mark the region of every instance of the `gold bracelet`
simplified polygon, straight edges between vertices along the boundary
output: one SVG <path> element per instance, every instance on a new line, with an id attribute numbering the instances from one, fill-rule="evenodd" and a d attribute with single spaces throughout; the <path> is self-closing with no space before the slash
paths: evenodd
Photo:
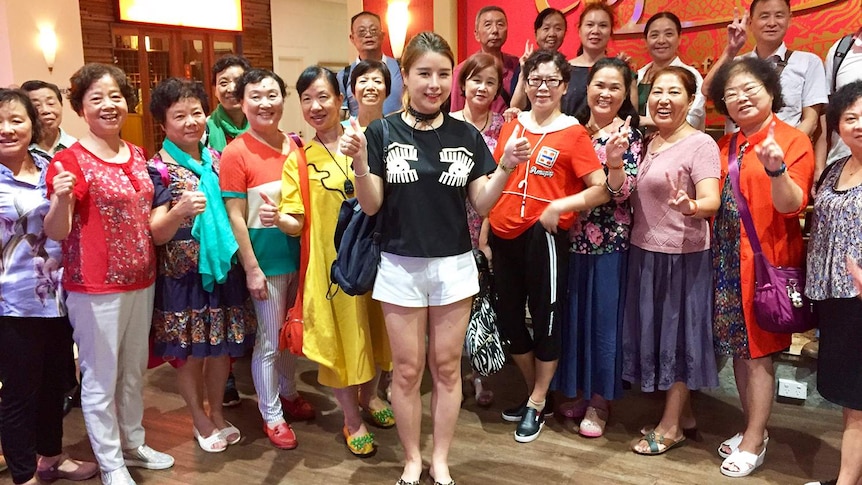
<path id="1" fill-rule="evenodd" d="M 498 165 L 502 168 L 505 173 L 510 174 L 514 172 L 515 168 L 516 167 L 508 167 L 504 164 L 502 162 Z"/>

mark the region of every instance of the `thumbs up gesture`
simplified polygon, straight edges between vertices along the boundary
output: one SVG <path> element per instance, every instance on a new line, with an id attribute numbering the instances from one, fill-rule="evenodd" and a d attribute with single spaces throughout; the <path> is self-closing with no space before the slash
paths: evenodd
<path id="1" fill-rule="evenodd" d="M 525 136 L 519 136 L 518 131 L 518 127 L 511 134 L 504 147 L 504 152 L 500 162 L 504 169 L 508 171 L 512 170 L 519 164 L 526 162 L 530 157 L 532 153 L 530 143 Z"/>
<path id="2" fill-rule="evenodd" d="M 260 195 L 264 202 L 260 209 L 259 216 L 261 224 L 265 227 L 271 227 L 275 225 L 278 219 L 279 215 L 277 204 L 265 193 L 261 192 Z"/>
<path id="3" fill-rule="evenodd" d="M 183 191 L 178 202 L 174 206 L 172 210 L 176 210 L 184 217 L 192 217 L 204 212 L 206 205 L 206 197 L 202 192 L 196 191 Z"/>
<path id="4" fill-rule="evenodd" d="M 367 146 L 367 140 L 360 125 L 355 117 L 350 117 L 350 129 L 346 129 L 339 142 L 339 150 L 345 155 L 354 159 L 360 157 L 364 160 Z"/>
<path id="5" fill-rule="evenodd" d="M 52 180 L 53 190 L 54 194 L 62 198 L 71 198 L 77 180 L 75 174 L 65 170 L 62 164 L 58 161 L 54 162 L 54 167 L 57 173 L 55 175 Z"/>

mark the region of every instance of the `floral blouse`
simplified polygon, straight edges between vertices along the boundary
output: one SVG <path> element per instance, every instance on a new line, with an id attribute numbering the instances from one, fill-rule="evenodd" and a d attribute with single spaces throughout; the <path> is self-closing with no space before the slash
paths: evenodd
<path id="1" fill-rule="evenodd" d="M 637 173 L 643 146 L 643 138 L 638 130 L 633 130 L 629 140 L 630 148 L 623 155 L 624 170 L 626 174 L 626 179 L 618 194 L 613 196 L 611 200 L 587 213 L 581 212 L 569 232 L 571 243 L 570 252 L 585 254 L 604 254 L 628 250 L 632 220 L 632 209 L 628 199 L 636 186 Z M 607 175 L 608 171 L 605 148 L 608 136 L 592 139 L 595 151 Z"/>
<path id="2" fill-rule="evenodd" d="M 504 123 L 504 119 L 502 115 L 495 112 L 490 112 L 491 117 L 489 125 L 481 134 L 491 153 L 493 153 L 496 147 L 501 129 Z M 478 248 L 483 219 L 474 209 L 468 200 L 466 205 L 467 207 L 467 219 L 472 245 L 474 248 Z"/>
<path id="3" fill-rule="evenodd" d="M 45 193 L 46 189 L 45 176 L 48 160 L 36 153 L 32 153 L 33 162 L 41 171 L 39 180 L 35 185 L 16 179 L 11 171 L 4 165 L 0 164 L 0 258 L 0 315 L 10 317 L 52 318 L 66 315 L 61 286 L 62 270 L 61 266 L 62 256 L 60 244 L 46 237 L 43 227 L 44 218 L 50 208 Z"/>
<path id="4" fill-rule="evenodd" d="M 858 261 L 862 261 L 862 195 L 862 185 L 839 191 L 834 188 L 849 157 L 832 164 L 814 198 L 814 211 L 811 235 L 808 245 L 807 264 L 806 296 L 813 300 L 822 300 L 834 298 L 851 298 L 858 295 L 846 268 L 846 254 Z"/>

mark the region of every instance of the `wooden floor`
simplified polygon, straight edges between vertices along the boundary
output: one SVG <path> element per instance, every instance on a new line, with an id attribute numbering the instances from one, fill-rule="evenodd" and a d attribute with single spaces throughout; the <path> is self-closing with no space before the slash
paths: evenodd
<path id="1" fill-rule="evenodd" d="M 788 404 L 776 404 L 769 429 L 771 438 L 764 466 L 746 479 L 728 479 L 719 473 L 720 460 L 715 451 L 719 443 L 739 430 L 740 413 L 735 397 L 718 394 L 696 393 L 694 405 L 704 439 L 655 457 L 642 457 L 629 451 L 629 443 L 643 425 L 657 422 L 662 404 L 661 397 L 629 391 L 625 399 L 615 404 L 605 437 L 590 440 L 573 433 L 573 423 L 551 419 L 536 442 L 520 445 L 513 440 L 514 425 L 500 420 L 500 409 L 521 400 L 523 384 L 514 366 L 508 366 L 490 379 L 498 399 L 490 409 L 480 409 L 470 397 L 463 406 L 450 459 L 452 475 L 460 485 L 583 484 L 802 484 L 811 479 L 828 479 L 837 476 L 841 430 L 840 411 L 804 408 Z M 174 456 L 177 464 L 169 471 L 131 470 L 139 485 L 208 484 L 223 485 L 280 484 L 394 484 L 401 472 L 401 453 L 395 429 L 375 431 L 380 451 L 371 459 L 359 460 L 348 454 L 341 437 L 342 417 L 330 392 L 316 384 L 316 366 L 303 359 L 299 365 L 300 389 L 320 412 L 313 422 L 294 424 L 300 444 L 294 451 L 275 450 L 264 436 L 246 360 L 238 361 L 235 370 L 244 399 L 241 406 L 227 411 L 227 417 L 244 432 L 243 442 L 218 455 L 205 453 L 193 442 L 191 420 L 176 389 L 174 369 L 165 365 L 148 373 L 145 391 L 147 443 Z M 93 457 L 78 408 L 65 419 L 65 443 L 70 454 L 80 458 Z M 427 377 L 422 389 L 426 410 L 423 423 L 423 453 L 430 454 L 429 383 Z M 12 483 L 7 472 L 0 475 L 0 483 Z M 82 483 L 99 484 L 98 478 Z"/>

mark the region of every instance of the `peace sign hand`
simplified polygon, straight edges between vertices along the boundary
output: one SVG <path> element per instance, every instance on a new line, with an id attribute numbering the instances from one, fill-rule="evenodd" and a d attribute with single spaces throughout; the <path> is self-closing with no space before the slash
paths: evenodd
<path id="1" fill-rule="evenodd" d="M 522 69 L 526 61 L 534 51 L 534 48 L 531 42 L 528 39 L 525 43 L 524 53 L 522 55 L 519 59 L 519 62 Z M 522 72 L 523 74 L 523 69 Z"/>
<path id="2" fill-rule="evenodd" d="M 629 139 L 631 132 L 630 124 L 631 120 L 631 116 L 628 116 L 625 121 L 624 125 L 617 131 L 610 135 L 605 145 L 605 151 L 608 162 L 612 161 L 611 165 L 618 166 L 622 161 L 622 156 L 629 148 Z"/>
<path id="3" fill-rule="evenodd" d="M 666 171 L 666 178 L 668 183 L 670 196 L 668 200 L 668 205 L 673 209 L 679 212 L 683 215 L 688 216 L 694 215 L 697 211 L 697 206 L 695 201 L 690 198 L 683 186 L 684 169 L 679 167 L 677 174 L 676 180 L 672 179 L 671 174 Z"/>
<path id="4" fill-rule="evenodd" d="M 776 123 L 773 121 L 770 125 L 767 137 L 760 144 L 755 146 L 754 150 L 759 160 L 767 171 L 775 172 L 780 170 L 784 162 L 784 154 L 783 150 L 775 140 L 774 135 Z"/>
<path id="5" fill-rule="evenodd" d="M 748 12 L 744 10 L 741 18 L 739 15 L 739 9 L 734 6 L 733 15 L 733 21 L 727 26 L 728 38 L 727 52 L 733 57 L 741 50 L 747 39 L 747 30 L 749 21 Z"/>

